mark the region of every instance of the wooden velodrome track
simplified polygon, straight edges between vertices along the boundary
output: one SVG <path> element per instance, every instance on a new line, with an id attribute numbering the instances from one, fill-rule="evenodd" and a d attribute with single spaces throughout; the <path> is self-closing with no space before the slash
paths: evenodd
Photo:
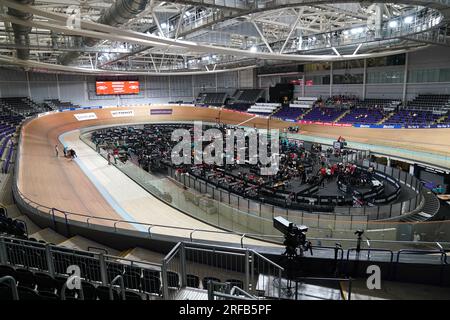
<path id="1" fill-rule="evenodd" d="M 180 106 L 155 106 L 141 106 L 62 112 L 50 114 L 31 120 L 22 127 L 22 135 L 19 168 L 17 180 L 18 187 L 22 194 L 31 200 L 42 205 L 91 216 L 114 219 L 123 219 L 108 202 L 76 163 L 55 156 L 54 146 L 58 143 L 58 137 L 66 132 L 83 128 L 102 125 L 118 125 L 164 121 L 189 121 L 196 120 L 215 122 L 220 116 L 220 121 L 235 125 L 244 122 L 246 126 L 267 128 L 267 119 L 254 117 L 249 115 L 226 110 Z M 342 134 L 348 141 L 368 141 L 372 144 L 381 144 L 408 149 L 450 155 L 450 129 L 373 129 L 330 127 L 314 125 L 301 125 L 302 134 L 335 138 Z M 201 229 L 215 230 L 215 228 L 191 218 L 153 198 L 155 208 L 172 212 L 172 225 Z M 112 117 L 111 111 L 134 110 L 134 117 Z M 270 119 L 270 128 L 281 128 L 291 126 L 293 123 Z M 95 113 L 97 118 L 93 120 L 78 121 L 73 114 Z M 172 115 L 150 115 L 150 109 L 168 109 L 172 109 Z M 141 222 L 156 223 L 157 216 L 163 214 L 158 210 L 152 210 L 152 221 L 136 220 Z M 213 240 L 224 240 L 225 236 L 208 233 L 207 238 Z M 230 236 L 230 241 L 235 242 L 241 241 L 238 236 Z M 98 220 L 91 223 L 113 224 Z M 68 219 L 78 219 L 75 215 Z M 61 144 L 58 149 L 62 150 Z"/>

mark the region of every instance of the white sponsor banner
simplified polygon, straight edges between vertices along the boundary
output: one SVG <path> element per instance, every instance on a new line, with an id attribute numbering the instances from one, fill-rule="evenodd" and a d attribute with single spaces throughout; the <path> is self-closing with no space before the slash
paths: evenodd
<path id="1" fill-rule="evenodd" d="M 40 117 L 52 114 L 57 113 L 57 111 L 48 111 L 50 112 L 46 112 L 38 114 L 38 117 Z"/>
<path id="2" fill-rule="evenodd" d="M 88 113 L 74 114 L 75 118 L 79 121 L 81 121 L 97 119 L 97 117 L 95 113 L 92 112 Z"/>
<path id="3" fill-rule="evenodd" d="M 113 117 L 134 117 L 134 110 L 118 110 L 114 111 L 111 111 L 112 118 Z"/>

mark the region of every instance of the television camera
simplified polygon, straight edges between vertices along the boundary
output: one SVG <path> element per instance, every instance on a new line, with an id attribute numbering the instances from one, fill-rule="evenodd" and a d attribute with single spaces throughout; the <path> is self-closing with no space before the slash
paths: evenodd
<path id="1" fill-rule="evenodd" d="M 285 255 L 290 258 L 294 258 L 298 256 L 302 257 L 304 252 L 309 250 L 312 256 L 312 246 L 311 242 L 306 239 L 306 232 L 308 231 L 308 227 L 303 225 L 297 225 L 280 216 L 273 218 L 273 224 L 274 228 L 283 233 L 285 239 L 283 243 L 286 247 Z"/>

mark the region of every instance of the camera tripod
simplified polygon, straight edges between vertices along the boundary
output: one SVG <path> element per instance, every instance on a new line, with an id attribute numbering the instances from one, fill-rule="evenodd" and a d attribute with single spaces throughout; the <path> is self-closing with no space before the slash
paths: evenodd
<path id="1" fill-rule="evenodd" d="M 312 245 L 310 241 L 307 241 L 305 237 L 300 237 L 300 239 L 295 235 L 286 235 L 284 243 L 286 246 L 285 252 L 283 253 L 286 269 L 286 275 L 287 281 L 286 286 L 281 288 L 284 295 L 289 298 L 296 295 L 296 287 L 294 279 L 303 272 L 301 266 L 301 260 L 304 256 L 304 252 L 309 250 L 312 256 Z M 282 286 L 281 279 L 278 285 Z"/>

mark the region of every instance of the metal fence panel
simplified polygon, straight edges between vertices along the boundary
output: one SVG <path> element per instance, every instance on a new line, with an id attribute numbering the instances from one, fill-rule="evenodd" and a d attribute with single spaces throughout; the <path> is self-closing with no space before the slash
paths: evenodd
<path id="1" fill-rule="evenodd" d="M 404 171 L 400 171 L 400 180 L 404 182 L 406 182 L 406 181 L 408 174 Z"/>
<path id="2" fill-rule="evenodd" d="M 386 173 L 385 171 L 386 174 L 391 176 L 393 172 L 393 169 L 395 168 L 389 167 L 384 168 L 386 169 Z"/>
<path id="3" fill-rule="evenodd" d="M 379 207 L 379 219 L 386 219 L 390 217 L 391 205 L 384 205 Z"/>
<path id="4" fill-rule="evenodd" d="M 46 251 L 44 245 L 30 245 L 32 244 L 24 245 L 19 242 L 7 241 L 5 244 L 7 258 L 7 262 L 13 265 L 26 267 L 27 268 L 35 268 L 40 270 L 49 271 L 48 266 L 46 258 Z"/>
<path id="5" fill-rule="evenodd" d="M 391 217 L 395 217 L 400 215 L 401 213 L 401 208 L 402 204 L 400 203 L 396 203 L 392 204 L 392 212 Z"/>
<path id="6" fill-rule="evenodd" d="M 273 219 L 274 215 L 273 210 L 273 206 L 262 204 L 261 205 L 261 217 L 267 219 Z"/>

